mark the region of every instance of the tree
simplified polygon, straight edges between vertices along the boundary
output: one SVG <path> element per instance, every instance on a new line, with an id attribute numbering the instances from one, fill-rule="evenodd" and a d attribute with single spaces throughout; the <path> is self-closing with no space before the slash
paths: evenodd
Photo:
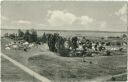
<path id="1" fill-rule="evenodd" d="M 72 37 L 72 42 L 73 46 L 72 44 L 73 49 L 75 49 L 75 51 L 78 46 L 77 43 L 78 39 L 75 35 L 75 37 Z"/>
<path id="2" fill-rule="evenodd" d="M 45 32 L 44 33 L 41 40 L 42 40 L 43 43 L 46 43 L 47 40 Z"/>
<path id="3" fill-rule="evenodd" d="M 125 34 L 123 34 L 122 37 L 125 38 L 128 36 Z"/>
<path id="4" fill-rule="evenodd" d="M 30 32 L 28 31 L 30 30 L 26 30 L 25 34 L 24 35 L 24 40 L 29 41 L 27 42 L 31 42 L 30 38 L 31 36 Z"/>
<path id="5" fill-rule="evenodd" d="M 54 33 L 51 38 L 51 48 L 52 50 L 50 51 L 57 52 L 57 50 L 55 46 L 58 39 L 56 38 L 58 38 L 58 34 L 56 33 Z"/>
<path id="6" fill-rule="evenodd" d="M 20 29 L 18 29 L 18 36 L 20 37 L 24 37 L 24 32 Z"/>
<path id="7" fill-rule="evenodd" d="M 33 42 L 37 42 L 37 31 L 33 29 L 31 31 L 31 41 Z"/>
<path id="8" fill-rule="evenodd" d="M 58 53 L 59 51 L 59 53 L 66 48 L 64 46 L 65 40 L 65 38 L 61 37 L 62 36 L 59 36 L 56 42 L 56 48 Z"/>
<path id="9" fill-rule="evenodd" d="M 47 40 L 48 46 L 50 51 L 54 51 L 52 49 L 52 44 L 53 46 L 52 41 L 53 35 L 51 34 L 47 34 Z"/>

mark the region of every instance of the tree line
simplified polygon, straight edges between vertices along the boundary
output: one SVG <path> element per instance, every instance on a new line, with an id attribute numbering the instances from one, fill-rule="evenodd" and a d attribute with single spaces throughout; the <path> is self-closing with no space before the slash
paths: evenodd
<path id="1" fill-rule="evenodd" d="M 84 54 L 88 54 L 86 55 L 91 56 L 91 53 L 87 53 L 88 50 L 91 49 L 92 49 L 92 44 L 95 43 L 95 47 L 94 45 L 95 51 L 102 51 L 105 47 L 102 45 L 110 46 L 111 44 L 111 42 L 102 42 L 104 41 L 98 42 L 92 41 L 88 39 L 85 38 L 87 37 L 83 37 L 81 41 L 79 40 L 77 36 L 75 36 L 67 38 L 61 36 L 57 33 L 47 33 L 46 35 L 44 31 L 43 35 L 38 36 L 37 34 L 37 30 L 32 29 L 30 30 L 26 30 L 25 32 L 20 29 L 19 28 L 17 35 L 16 33 L 10 34 L 9 33 L 8 37 L 13 39 L 16 40 L 24 40 L 30 43 L 34 43 L 33 42 L 37 44 L 41 44 L 46 43 L 48 46 L 50 51 L 58 53 L 62 56 L 69 56 L 70 53 L 75 53 L 78 47 L 81 46 L 82 46 L 83 49 L 81 53 L 82 53 L 81 57 Z M 121 45 L 118 41 L 117 44 L 117 45 Z M 67 43 L 68 47 L 65 46 L 65 43 Z M 99 46 L 98 48 L 99 44 L 101 44 L 100 48 Z M 124 34 L 123 37 L 126 37 Z"/>

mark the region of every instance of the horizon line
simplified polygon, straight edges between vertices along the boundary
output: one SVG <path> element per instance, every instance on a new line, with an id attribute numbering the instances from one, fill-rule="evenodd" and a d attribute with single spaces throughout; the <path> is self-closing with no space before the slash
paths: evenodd
<path id="1" fill-rule="evenodd" d="M 102 30 L 104 31 L 100 30 L 56 30 L 50 29 L 52 30 L 44 29 L 34 29 L 36 30 L 40 30 L 44 31 L 42 30 L 47 31 L 75 31 L 73 32 L 78 31 L 85 32 L 83 31 L 88 32 L 86 31 L 93 32 L 117 32 L 115 33 L 124 32 L 128 32 L 127 30 L 125 31 L 106 31 Z M 1 28 L 1 30 L 19 30 L 17 29 L 9 29 Z M 30 30 L 35 28 L 30 28 L 32 29 L 20 29 L 23 30 Z"/>

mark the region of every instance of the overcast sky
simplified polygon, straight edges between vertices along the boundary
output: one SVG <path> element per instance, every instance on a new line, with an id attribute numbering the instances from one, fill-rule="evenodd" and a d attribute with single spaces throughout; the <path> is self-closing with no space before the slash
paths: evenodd
<path id="1" fill-rule="evenodd" d="M 7 29 L 23 29 L 30 28 L 50 30 L 90 30 L 109 31 L 126 31 L 127 29 L 127 25 L 126 27 L 127 21 L 127 11 L 128 11 L 126 2 L 99 2 L 101 1 L 95 2 L 90 2 L 80 1 L 72 2 L 66 1 L 68 2 L 62 2 L 40 1 L 27 1 L 23 2 L 9 1 L 8 2 L 4 1 L 3 3 L 2 1 L 2 14 L 1 18 L 2 24 L 2 28 Z"/>

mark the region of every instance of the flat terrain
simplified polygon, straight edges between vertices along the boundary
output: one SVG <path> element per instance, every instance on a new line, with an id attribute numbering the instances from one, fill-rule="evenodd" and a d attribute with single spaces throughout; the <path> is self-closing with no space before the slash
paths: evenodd
<path id="1" fill-rule="evenodd" d="M 41 47 L 43 47 L 42 45 L 37 48 L 34 48 L 26 52 L 19 50 L 6 50 L 4 49 L 4 45 L 11 41 L 8 39 L 2 39 L 2 52 L 13 59 L 19 62 L 36 72 L 42 75 L 55 82 L 72 82 L 74 81 L 85 82 L 85 80 L 89 80 L 87 81 L 94 80 L 98 82 L 102 81 L 101 82 L 105 80 L 110 79 L 111 76 L 119 74 L 126 73 L 127 67 L 127 56 L 125 55 L 107 56 L 91 57 L 87 57 L 85 58 L 86 62 L 82 62 L 82 58 L 78 57 L 62 57 L 60 56 L 56 53 L 51 52 Z M 126 77 L 125 79 L 122 80 L 126 80 Z M 97 80 L 101 79 L 100 80 L 100 81 Z M 3 69 L 2 71 L 4 72 Z"/>

